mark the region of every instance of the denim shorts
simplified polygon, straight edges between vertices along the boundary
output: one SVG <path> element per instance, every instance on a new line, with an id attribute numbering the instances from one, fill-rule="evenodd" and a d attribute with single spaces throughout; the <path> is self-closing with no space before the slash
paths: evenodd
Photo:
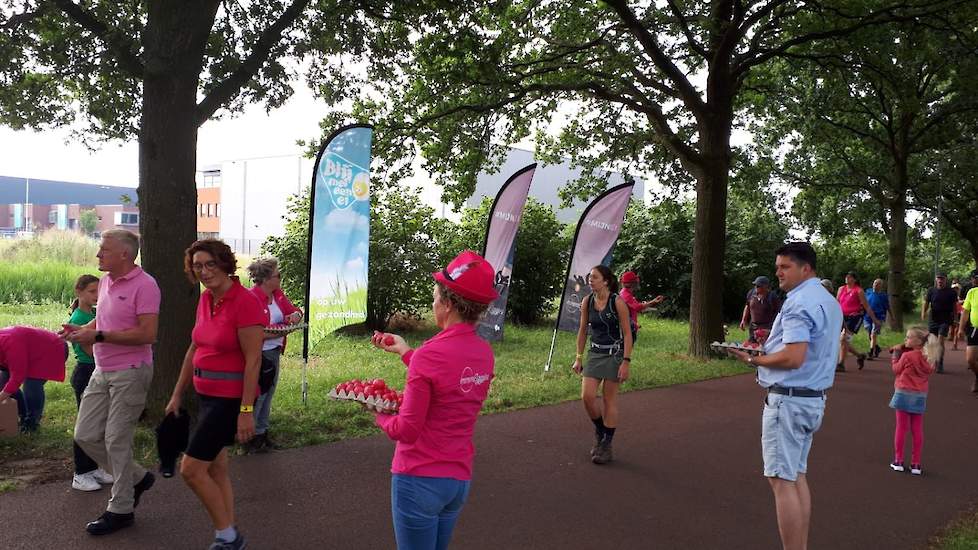
<path id="1" fill-rule="evenodd" d="M 762 416 L 762 429 L 761 442 L 765 476 L 795 481 L 798 475 L 807 473 L 807 461 L 815 432 L 819 429 L 823 418 L 825 406 L 825 397 L 800 397 L 769 393 L 766 398 Z"/>

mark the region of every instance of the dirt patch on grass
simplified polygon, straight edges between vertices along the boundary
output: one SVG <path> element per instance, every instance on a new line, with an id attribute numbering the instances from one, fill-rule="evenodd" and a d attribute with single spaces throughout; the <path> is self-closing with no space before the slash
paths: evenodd
<path id="1" fill-rule="evenodd" d="M 72 468 L 70 460 L 49 458 L 28 458 L 6 461 L 0 464 L 0 493 L 9 491 L 18 490 L 30 486 L 59 481 L 65 481 L 70 479 Z"/>

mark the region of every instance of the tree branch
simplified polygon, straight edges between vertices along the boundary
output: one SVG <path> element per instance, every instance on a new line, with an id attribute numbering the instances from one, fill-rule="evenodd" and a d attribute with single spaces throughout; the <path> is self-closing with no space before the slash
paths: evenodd
<path id="1" fill-rule="evenodd" d="M 708 57 L 705 49 L 697 42 L 695 37 L 692 33 L 687 21 L 680 7 L 676 4 L 675 0 L 667 0 L 668 5 L 673 14 L 676 18 L 691 50 L 697 53 L 705 59 Z"/>
<path id="2" fill-rule="evenodd" d="M 0 29 L 14 29 L 20 26 L 28 23 L 40 17 L 45 14 L 50 4 L 41 4 L 35 11 L 29 12 L 25 12 L 11 15 L 8 20 L 0 24 Z"/>
<path id="3" fill-rule="evenodd" d="M 197 125 L 199 126 L 207 120 L 220 108 L 232 100 L 250 80 L 254 77 L 269 58 L 272 50 L 280 41 L 285 30 L 292 26 L 301 15 L 309 4 L 310 0 L 294 0 L 280 16 L 277 20 L 264 30 L 253 47 L 251 52 L 231 74 L 208 93 L 206 97 L 197 105 L 196 112 Z"/>
<path id="4" fill-rule="evenodd" d="M 138 54 L 138 47 L 133 48 L 134 44 L 123 35 L 115 32 L 98 19 L 91 13 L 79 5 L 69 0 L 53 0 L 54 4 L 71 19 L 93 34 L 102 41 L 119 64 L 120 68 L 131 78 L 142 79 L 145 68 Z"/>
<path id="5" fill-rule="evenodd" d="M 637 17 L 635 13 L 629 8 L 624 0 L 609 0 L 605 3 L 613 8 L 628 30 L 639 42 L 646 53 L 657 67 L 672 82 L 686 104 L 696 113 L 703 113 L 705 105 L 697 90 L 693 87 L 686 76 L 662 50 L 655 38 Z"/>

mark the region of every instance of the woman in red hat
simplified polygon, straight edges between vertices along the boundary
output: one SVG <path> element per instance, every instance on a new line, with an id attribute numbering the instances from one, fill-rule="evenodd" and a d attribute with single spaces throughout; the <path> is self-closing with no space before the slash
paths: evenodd
<path id="1" fill-rule="evenodd" d="M 630 316 L 633 345 L 637 338 L 637 334 L 640 327 L 638 320 L 638 314 L 661 303 L 666 299 L 665 296 L 660 295 L 652 300 L 643 302 L 637 299 L 634 293 L 638 290 L 640 283 L 640 279 L 636 273 L 632 271 L 627 271 L 621 274 L 620 281 L 622 288 L 619 295 L 626 305 L 629 311 Z"/>
<path id="2" fill-rule="evenodd" d="M 607 266 L 597 265 L 591 271 L 588 279 L 593 293 L 584 298 L 581 305 L 581 316 L 577 340 L 577 354 L 572 369 L 583 376 L 582 387 L 582 400 L 588 414 L 595 426 L 597 442 L 591 450 L 592 463 L 603 464 L 612 461 L 612 442 L 618 422 L 618 395 L 619 385 L 629 378 L 629 371 L 632 342 L 628 309 L 623 300 L 617 298 L 618 281 Z M 589 327 L 591 336 L 591 341 L 586 363 L 581 365 Z M 597 389 L 602 386 L 603 413 L 597 401 Z"/>
<path id="3" fill-rule="evenodd" d="M 472 441 L 474 427 L 494 374 L 494 359 L 491 346 L 476 334 L 476 323 L 497 295 L 493 284 L 495 270 L 477 253 L 466 251 L 458 255 L 443 271 L 432 274 L 435 280 L 432 309 L 436 324 L 442 331 L 416 349 L 411 349 L 400 336 L 376 332 L 371 341 L 379 348 L 399 355 L 408 368 L 403 403 L 396 415 L 376 413 L 376 423 L 389 437 L 397 442 L 391 470 L 392 517 L 398 549 L 447 549 L 458 516 L 468 496 L 474 452 Z"/>

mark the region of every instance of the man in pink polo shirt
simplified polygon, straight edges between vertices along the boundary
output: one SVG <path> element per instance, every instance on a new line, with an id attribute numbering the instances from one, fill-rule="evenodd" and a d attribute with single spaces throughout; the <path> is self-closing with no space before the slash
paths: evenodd
<path id="1" fill-rule="evenodd" d="M 99 283 L 96 319 L 84 326 L 66 325 L 63 334 L 67 341 L 93 345 L 96 368 L 82 397 L 75 429 L 75 441 L 98 465 L 112 474 L 114 479 L 107 511 L 97 519 L 87 524 L 86 529 L 92 535 L 107 534 L 130 525 L 134 522 L 134 510 L 142 493 L 151 487 L 156 477 L 133 460 L 132 443 L 135 426 L 145 406 L 146 396 L 153 377 L 152 346 L 156 339 L 161 292 L 155 280 L 134 263 L 139 249 L 138 237 L 126 230 L 111 230 L 103 233 L 98 255 L 100 270 L 108 273 Z"/>

